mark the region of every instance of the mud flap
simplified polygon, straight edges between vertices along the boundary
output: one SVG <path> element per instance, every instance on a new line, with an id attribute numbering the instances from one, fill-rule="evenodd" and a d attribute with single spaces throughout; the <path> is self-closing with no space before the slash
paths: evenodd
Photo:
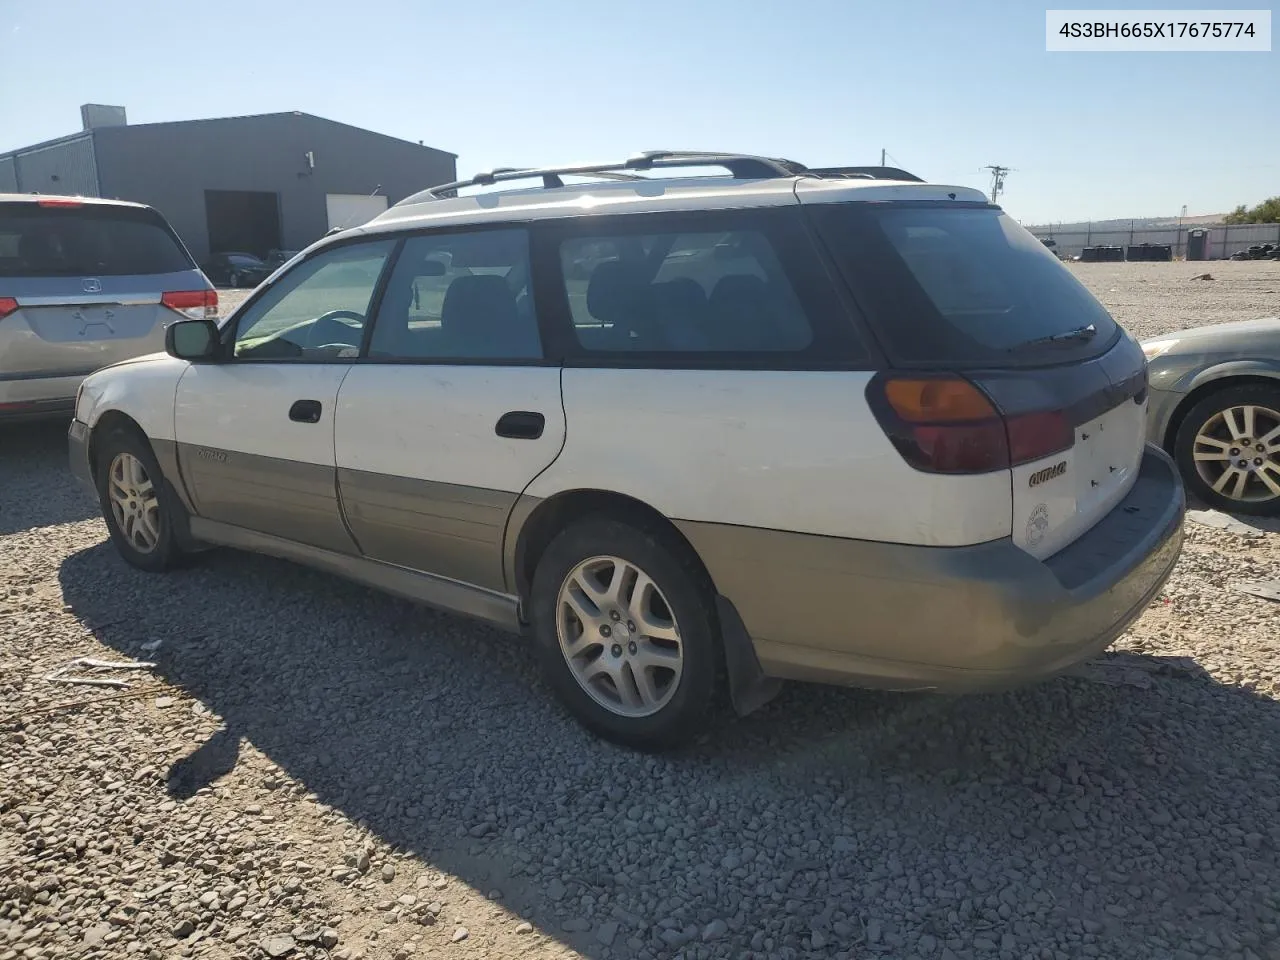
<path id="1" fill-rule="evenodd" d="M 717 594 L 716 605 L 722 637 L 732 705 L 738 716 L 746 716 L 772 700 L 781 689 L 782 680 L 764 675 L 755 653 L 754 646 L 737 610 L 727 598 Z"/>

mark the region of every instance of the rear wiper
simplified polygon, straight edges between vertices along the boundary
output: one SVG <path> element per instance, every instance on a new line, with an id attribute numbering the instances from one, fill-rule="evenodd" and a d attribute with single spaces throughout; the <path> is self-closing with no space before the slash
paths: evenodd
<path id="1" fill-rule="evenodd" d="M 1013 348 L 1015 350 L 1020 350 L 1028 347 L 1050 343 L 1078 341 L 1089 341 L 1098 333 L 1095 324 L 1090 324 L 1085 326 L 1071 330 L 1045 336 L 1027 341 Z"/>

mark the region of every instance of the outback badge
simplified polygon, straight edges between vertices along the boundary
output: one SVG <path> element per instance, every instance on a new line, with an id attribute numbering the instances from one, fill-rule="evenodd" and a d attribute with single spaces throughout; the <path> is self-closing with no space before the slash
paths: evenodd
<path id="1" fill-rule="evenodd" d="M 1067 462 L 1063 460 L 1049 467 L 1040 470 L 1032 474 L 1029 478 L 1029 486 L 1034 487 L 1050 480 L 1064 475 L 1067 469 Z"/>

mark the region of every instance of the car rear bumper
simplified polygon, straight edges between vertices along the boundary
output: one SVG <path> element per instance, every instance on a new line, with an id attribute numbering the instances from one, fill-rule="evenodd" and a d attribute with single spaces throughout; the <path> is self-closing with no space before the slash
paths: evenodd
<path id="1" fill-rule="evenodd" d="M 89 431 L 87 425 L 73 418 L 68 431 L 68 444 L 69 464 L 73 476 L 85 489 L 96 494 L 89 459 Z"/>
<path id="2" fill-rule="evenodd" d="M 735 606 L 751 638 L 762 670 L 767 676 L 856 686 L 965 692 L 1015 686 L 1057 674 L 1103 650 L 1141 614 L 1168 578 L 1181 549 L 1186 498 L 1171 458 L 1148 444 L 1136 484 L 1122 502 L 1078 540 L 1045 561 L 1038 560 L 1005 539 L 968 547 L 946 548 L 877 543 L 709 524 L 679 524 L 706 564 L 719 592 Z"/>

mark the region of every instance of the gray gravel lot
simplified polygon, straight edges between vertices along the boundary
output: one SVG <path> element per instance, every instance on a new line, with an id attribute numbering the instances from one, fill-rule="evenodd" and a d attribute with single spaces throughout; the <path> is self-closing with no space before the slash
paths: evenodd
<path id="1" fill-rule="evenodd" d="M 1227 590 L 1231 581 L 1280 578 L 1280 533 L 1240 535 L 1194 525 L 1169 588 L 1106 658 L 1029 691 L 978 697 L 897 696 L 797 685 L 746 721 L 723 720 L 697 747 L 675 756 L 638 756 L 598 742 L 561 714 L 538 679 L 532 654 L 510 637 L 282 562 L 219 550 L 177 575 L 136 573 L 113 554 L 94 505 L 69 484 L 61 426 L 0 429 L 0 960 L 75 957 L 662 958 L 1280 958 L 1280 605 Z M 1078 273 L 1134 332 L 1147 337 L 1191 324 L 1280 313 L 1280 264 L 1078 265 Z M 158 664 L 125 692 L 48 684 L 44 675 L 76 656 L 140 657 Z"/>

